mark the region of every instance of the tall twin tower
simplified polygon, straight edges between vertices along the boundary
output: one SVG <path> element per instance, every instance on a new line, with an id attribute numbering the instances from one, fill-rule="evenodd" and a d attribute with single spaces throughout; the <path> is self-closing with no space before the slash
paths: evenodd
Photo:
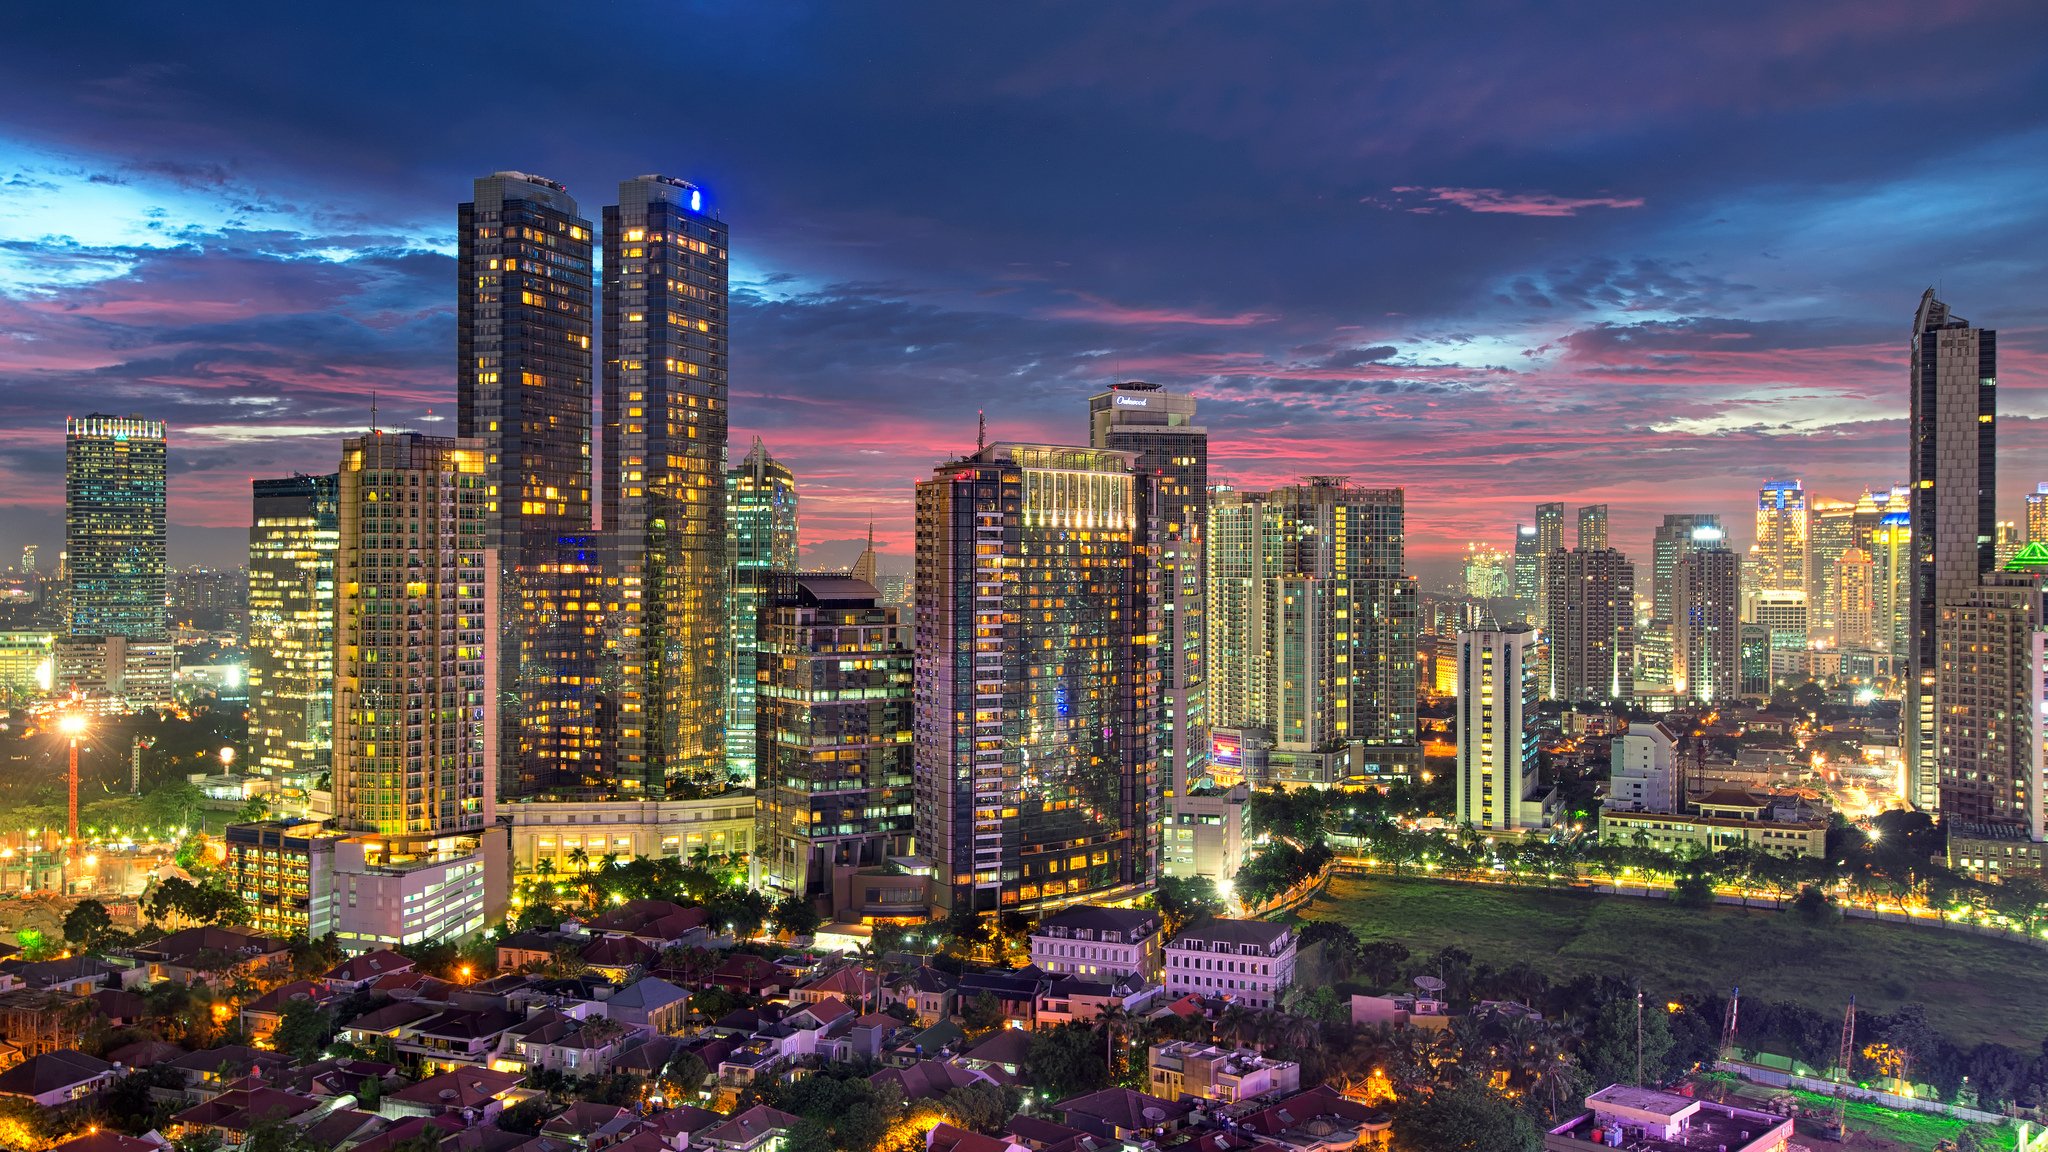
<path id="1" fill-rule="evenodd" d="M 498 795 L 602 794 L 653 799 L 726 782 L 723 660 L 727 581 L 724 455 L 727 438 L 727 227 L 707 210 L 701 188 L 656 174 L 624 181 L 602 216 L 602 450 L 593 457 L 593 253 L 601 237 L 561 184 L 523 173 L 501 172 L 476 180 L 473 200 L 459 207 L 458 434 L 483 446 L 489 541 L 500 557 Z"/>

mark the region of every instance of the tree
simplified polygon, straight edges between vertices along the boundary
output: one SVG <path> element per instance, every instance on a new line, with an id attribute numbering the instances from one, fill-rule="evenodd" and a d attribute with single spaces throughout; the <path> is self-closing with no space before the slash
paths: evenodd
<path id="1" fill-rule="evenodd" d="M 271 1041 L 277 1050 L 291 1055 L 301 1063 L 309 1063 L 319 1058 L 333 1032 L 333 1020 L 326 1008 L 309 999 L 293 999 L 284 1006 Z"/>
<path id="2" fill-rule="evenodd" d="M 1529 1118 L 1508 1101 L 1480 1083 L 1469 1082 L 1407 1100 L 1397 1106 L 1392 1127 L 1392 1148 L 1399 1152 L 1537 1152 L 1541 1147 L 1541 1136 Z"/>
<path id="3" fill-rule="evenodd" d="M 519 1102 L 501 1111 L 495 1125 L 504 1131 L 525 1135 L 536 1135 L 553 1111 L 553 1107 L 548 1098 L 543 1096 Z"/>
<path id="4" fill-rule="evenodd" d="M 782 1145 L 783 1152 L 835 1152 L 835 1144 L 831 1134 L 823 1123 L 807 1118 L 791 1127 Z"/>
<path id="5" fill-rule="evenodd" d="M 967 1004 L 961 1011 L 961 1025 L 968 1038 L 973 1039 L 1003 1026 L 1006 1017 L 1000 1003 L 991 993 L 982 992 Z"/>
<path id="6" fill-rule="evenodd" d="M 1817 926 L 1833 922 L 1838 912 L 1823 891 L 1810 885 L 1803 888 L 1793 902 L 1793 907 L 1806 922 Z"/>
<path id="7" fill-rule="evenodd" d="M 1674 906 L 1695 909 L 1707 908 L 1713 905 L 1715 896 L 1713 883 L 1710 877 L 1699 871 L 1688 871 L 1675 882 L 1671 902 Z"/>
<path id="8" fill-rule="evenodd" d="M 55 950 L 55 945 L 41 929 L 25 928 L 17 931 L 17 942 L 24 960 L 34 962 L 48 959 Z"/>
<path id="9" fill-rule="evenodd" d="M 799 894 L 792 893 L 777 903 L 773 911 L 774 920 L 779 930 L 793 937 L 805 937 L 814 935 L 824 920 L 812 902 Z"/>
<path id="10" fill-rule="evenodd" d="M 64 939 L 80 952 L 94 951 L 110 937 L 113 931 L 112 918 L 105 905 L 94 899 L 81 900 L 66 916 L 63 925 Z"/>
<path id="11" fill-rule="evenodd" d="M 1102 1040 L 1085 1024 L 1069 1023 L 1034 1033 L 1027 1053 L 1026 1066 L 1028 1081 L 1046 1092 L 1054 1100 L 1110 1086 L 1111 1072 L 1104 1058 Z"/>
<path id="12" fill-rule="evenodd" d="M 1662 1083 L 1669 1077 L 1668 1059 L 1673 1045 L 1663 1004 L 1642 1002 L 1641 994 L 1607 980 L 1598 1006 L 1583 1035 L 1578 1057 L 1595 1084 L 1636 1083 L 1638 1010 L 1640 1006 L 1643 1079 L 1648 1084 Z"/>
<path id="13" fill-rule="evenodd" d="M 1186 926 L 1221 914 L 1226 909 L 1213 881 L 1205 877 L 1185 877 L 1162 876 L 1153 900 L 1166 922 L 1166 934 L 1170 939 Z"/>

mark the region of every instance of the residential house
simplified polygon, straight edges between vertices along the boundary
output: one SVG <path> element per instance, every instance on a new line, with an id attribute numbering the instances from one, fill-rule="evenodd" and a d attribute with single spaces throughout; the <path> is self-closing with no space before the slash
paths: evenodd
<path id="1" fill-rule="evenodd" d="M 783 970 L 764 958 L 748 953 L 735 953 L 727 958 L 713 973 L 707 983 L 739 994 L 767 996 L 782 992 L 789 986 L 789 978 Z"/>
<path id="2" fill-rule="evenodd" d="M 1315 1087 L 1238 1118 L 1238 1129 L 1294 1152 L 1335 1152 L 1376 1142 L 1391 1124 L 1387 1112 L 1349 1100 L 1327 1085 Z"/>
<path id="3" fill-rule="evenodd" d="M 886 1084 L 893 1084 L 900 1090 L 905 1101 L 939 1100 L 949 1091 L 978 1084 L 998 1085 L 996 1079 L 987 1073 L 950 1063 L 927 1059 L 902 1067 L 887 1067 L 871 1075 L 867 1080 L 878 1088 Z"/>
<path id="4" fill-rule="evenodd" d="M 1063 1023 L 1093 1021 L 1105 1011 L 1113 1009 L 1129 1013 L 1140 1013 L 1161 995 L 1162 987 L 1134 974 L 1121 974 L 1104 981 L 1077 977 L 1056 977 L 1048 981 L 1037 996 L 1034 1007 L 1035 1027 L 1052 1027 Z"/>
<path id="5" fill-rule="evenodd" d="M 686 907 L 669 901 L 654 899 L 633 899 L 606 911 L 583 925 L 583 930 L 590 935 L 631 937 L 642 941 L 656 950 L 704 943 L 708 938 L 708 911 L 701 907 Z"/>
<path id="6" fill-rule="evenodd" d="M 1169 1100 L 1124 1088 L 1113 1087 L 1068 1098 L 1055 1104 L 1053 1110 L 1060 1115 L 1061 1122 L 1100 1138 L 1142 1143 L 1181 1128 L 1193 1110 L 1193 1105 Z"/>
<path id="7" fill-rule="evenodd" d="M 987 1074 L 1004 1086 L 1018 1083 L 1029 1053 L 1031 1033 L 1016 1029 L 1002 1029 L 952 1058 L 949 1062 L 970 1070 Z"/>
<path id="8" fill-rule="evenodd" d="M 604 1017 L 578 1018 L 547 1007 L 504 1029 L 491 1063 L 493 1067 L 524 1070 L 547 1069 L 569 1076 L 603 1075 L 610 1070 L 612 1060 L 632 1042 L 639 1033 Z"/>
<path id="9" fill-rule="evenodd" d="M 547 1120 L 539 1132 L 542 1137 L 557 1140 L 594 1152 L 611 1147 L 621 1141 L 637 1127 L 638 1119 L 634 1113 L 624 1108 L 589 1102 L 577 1102 Z"/>
<path id="10" fill-rule="evenodd" d="M 1008 1027 L 1029 1029 L 1034 1026 L 1036 1001 L 1047 982 L 1045 976 L 1028 971 L 1000 970 L 964 973 L 960 978 L 957 993 L 957 1011 L 963 1014 L 983 996 L 988 996 L 1002 1013 Z"/>
<path id="11" fill-rule="evenodd" d="M 626 1025 L 648 1028 L 661 1033 L 677 1032 L 683 1027 L 687 1009 L 687 994 L 685 990 L 665 980 L 649 976 L 641 979 L 614 993 L 604 1001 L 605 1014 L 613 1020 Z"/>
<path id="12" fill-rule="evenodd" d="M 756 1106 L 719 1124 L 702 1130 L 697 1135 L 702 1147 L 720 1152 L 780 1152 L 789 1130 L 801 1121 L 797 1116 L 762 1105 Z"/>
<path id="13" fill-rule="evenodd" d="M 648 1120 L 651 1129 L 659 1134 L 663 1146 L 671 1152 L 687 1152 L 694 1147 L 700 1147 L 702 1142 L 699 1134 L 705 1130 L 723 1123 L 727 1119 L 724 1115 L 687 1104 L 682 1104 L 654 1114 Z"/>
<path id="14" fill-rule="evenodd" d="M 506 936 L 496 944 L 497 970 L 501 973 L 514 973 L 548 964 L 560 949 L 575 949 L 584 942 L 577 938 L 557 933 L 522 931 Z"/>
<path id="15" fill-rule="evenodd" d="M 324 1107 L 320 1101 L 292 1092 L 258 1085 L 230 1089 L 177 1113 L 168 1127 L 168 1134 L 181 1142 L 203 1135 L 213 1136 L 223 1148 L 239 1148 L 246 1140 L 250 1131 L 262 1124 L 280 1122 L 311 1122 Z"/>
<path id="16" fill-rule="evenodd" d="M 160 1143 L 148 1139 L 125 1136 L 110 1130 L 95 1129 L 85 1134 L 73 1137 L 53 1146 L 48 1152 L 165 1152 L 169 1142 Z"/>
<path id="17" fill-rule="evenodd" d="M 487 1062 L 507 1030 L 521 1022 L 517 1015 L 504 1011 L 449 1009 L 401 1029 L 395 1044 L 396 1050 L 419 1056 L 425 1068 L 446 1071 L 467 1066 L 481 1066 Z"/>
<path id="18" fill-rule="evenodd" d="M 306 1138 L 313 1147 L 328 1149 L 347 1149 L 361 1143 L 386 1129 L 391 1122 L 376 1114 L 351 1108 L 341 1108 L 321 1115 L 305 1127 Z"/>
<path id="19" fill-rule="evenodd" d="M 26 1099 L 41 1107 L 52 1108 L 83 1099 L 110 1087 L 119 1077 L 119 1072 L 111 1063 L 72 1049 L 61 1049 L 30 1057 L 0 1073 L 0 1097 Z"/>
<path id="20" fill-rule="evenodd" d="M 1104 908 L 1077 904 L 1042 918 L 1030 934 L 1031 963 L 1050 974 L 1095 977 L 1135 974 L 1150 979 L 1158 977 L 1163 919 L 1156 910 Z"/>
<path id="21" fill-rule="evenodd" d="M 376 1008 L 340 1026 L 337 1030 L 338 1037 L 353 1044 L 366 1047 L 374 1044 L 380 1039 L 395 1041 L 406 1029 L 440 1015 L 443 1010 L 433 1005 L 412 1001 L 397 1001 Z"/>
<path id="22" fill-rule="evenodd" d="M 148 1011 L 147 1000 L 142 996 L 122 988 L 103 988 L 92 992 L 87 998 L 93 1003 L 93 1011 L 111 1027 L 118 1028 L 128 1027 L 140 1021 Z"/>
<path id="23" fill-rule="evenodd" d="M 1006 1127 L 1005 1135 L 1032 1152 L 1094 1152 L 1099 1148 L 1107 1149 L 1107 1143 L 1086 1132 L 1039 1117 L 1019 1113 L 1011 1118 Z"/>
<path id="24" fill-rule="evenodd" d="M 883 981 L 880 976 L 863 965 L 848 963 L 798 985 L 790 991 L 789 998 L 792 1004 L 812 1004 L 832 997 L 856 1007 L 871 1008 L 879 1004 Z"/>
<path id="25" fill-rule="evenodd" d="M 888 1003 L 902 1003 L 913 1012 L 918 1023 L 927 1027 L 954 1014 L 957 1010 L 957 994 L 958 980 L 953 975 L 927 965 L 919 965 L 892 982 L 888 990 Z"/>
<path id="26" fill-rule="evenodd" d="M 911 1028 L 895 1017 L 881 1011 L 856 1017 L 847 1034 L 847 1046 L 848 1058 L 879 1060 L 897 1038 L 910 1034 Z"/>
<path id="27" fill-rule="evenodd" d="M 353 956 L 319 976 L 320 981 L 334 991 L 346 993 L 364 990 L 380 978 L 389 975 L 416 971 L 414 961 L 398 953 L 384 949 L 378 949 Z"/>
<path id="28" fill-rule="evenodd" d="M 60 993 L 72 996 L 84 996 L 104 987 L 126 986 L 127 974 L 134 970 L 117 967 L 91 955 L 77 955 L 44 961 L 30 962 L 15 958 L 0 961 L 0 991 L 16 988 Z"/>
<path id="29" fill-rule="evenodd" d="M 1414 995 L 1404 994 L 1371 996 L 1355 994 L 1351 997 L 1351 1019 L 1354 1024 L 1364 1026 L 1415 1027 L 1438 1031 L 1448 1029 L 1451 1019 L 1445 1002 L 1430 992 L 1420 991 Z"/>
<path id="30" fill-rule="evenodd" d="M 274 1047 L 270 1041 L 283 1017 L 286 1007 L 297 1000 L 317 1004 L 324 986 L 312 981 L 299 980 L 282 984 L 244 1005 L 239 1014 L 242 1027 L 256 1046 L 266 1048 Z"/>
<path id="31" fill-rule="evenodd" d="M 93 1019 L 94 1009 L 92 1002 L 80 996 L 60 992 L 19 988 L 0 994 L 0 1033 L 26 1057 L 66 1049 L 74 1049 L 84 1042 L 85 1035 Z"/>
<path id="32" fill-rule="evenodd" d="M 183 1088 L 152 1090 L 153 1097 L 159 1090 L 168 1094 L 165 1098 L 181 1098 L 189 1103 L 203 1102 L 250 1075 L 272 1076 L 290 1068 L 292 1059 L 280 1053 L 264 1051 L 245 1045 L 225 1045 L 217 1048 L 189 1053 L 167 1062 L 181 1073 Z"/>
<path id="33" fill-rule="evenodd" d="M 151 983 L 167 979 L 183 982 L 224 980 L 234 974 L 252 974 L 289 962 L 289 942 L 241 928 L 210 926 L 188 928 L 132 950 L 135 958 Z"/>
<path id="34" fill-rule="evenodd" d="M 1166 948 L 1165 986 L 1169 997 L 1192 993 L 1208 996 L 1228 996 L 1252 1008 L 1276 1008 L 1285 989 L 1293 983 L 1297 946 L 1294 931 L 1286 925 L 1254 920 L 1214 920 L 1184 929 Z"/>
<path id="35" fill-rule="evenodd" d="M 1295 1062 L 1269 1059 L 1251 1050 L 1230 1049 L 1204 1043 L 1179 1041 L 1151 1046 L 1148 1061 L 1150 1094 L 1172 1100 L 1190 1097 L 1233 1103 L 1271 1094 L 1297 1092 L 1300 1086 L 1300 1066 Z"/>
<path id="36" fill-rule="evenodd" d="M 396 1119 L 411 1116 L 459 1116 L 473 1123 L 490 1124 L 504 1107 L 537 1094 L 521 1090 L 525 1078 L 522 1074 L 477 1067 L 465 1067 L 431 1076 L 381 1098 L 380 1110 L 385 1117 Z"/>
<path id="37" fill-rule="evenodd" d="M 598 937 L 583 945 L 576 954 L 583 965 L 613 981 L 623 983 L 631 978 L 635 973 L 655 960 L 658 955 L 658 949 L 637 937 L 621 935 Z"/>
<path id="38" fill-rule="evenodd" d="M 926 1152 L 1030 1152 L 1024 1145 L 1008 1137 L 990 1136 L 954 1126 L 948 1123 L 940 1123 L 928 1132 L 926 1138 Z"/>

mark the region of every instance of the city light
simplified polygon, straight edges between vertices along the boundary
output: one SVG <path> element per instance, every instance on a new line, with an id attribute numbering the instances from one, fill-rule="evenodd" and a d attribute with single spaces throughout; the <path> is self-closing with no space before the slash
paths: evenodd
<path id="1" fill-rule="evenodd" d="M 82 713 L 67 713 L 60 718 L 57 724 L 59 731 L 70 738 L 75 739 L 84 734 L 88 726 L 88 718 Z"/>

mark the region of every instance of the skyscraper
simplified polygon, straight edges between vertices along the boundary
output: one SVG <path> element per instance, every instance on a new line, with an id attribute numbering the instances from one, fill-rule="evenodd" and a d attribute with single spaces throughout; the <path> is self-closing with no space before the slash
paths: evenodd
<path id="1" fill-rule="evenodd" d="M 2025 498 L 2025 537 L 2027 541 L 2048 543 L 2048 481 L 2037 484 L 2036 492 L 2027 494 Z"/>
<path id="2" fill-rule="evenodd" d="M 75 636 L 116 636 L 145 641 L 164 640 L 167 627 L 166 572 L 166 434 L 163 422 L 138 416 L 123 417 L 95 414 L 66 420 L 66 549 L 70 578 L 70 633 Z"/>
<path id="3" fill-rule="evenodd" d="M 1673 594 L 1676 564 L 1698 547 L 1721 547 L 1724 538 L 1718 514 L 1708 513 L 1666 514 L 1653 536 L 1651 617 L 1647 633 L 1639 639 L 1643 676 L 1646 682 L 1663 685 L 1673 683 L 1674 667 L 1673 616 Z"/>
<path id="4" fill-rule="evenodd" d="M 875 866 L 909 851 L 914 821 L 914 765 L 912 735 L 913 656 L 908 627 L 866 582 L 835 574 L 783 573 L 775 574 L 759 627 L 757 850 L 762 884 L 781 893 L 815 897 L 834 891 L 834 868 Z"/>
<path id="5" fill-rule="evenodd" d="M 476 930 L 502 905 L 503 833 L 495 824 L 497 725 L 497 556 L 488 543 L 491 518 L 487 443 L 400 432 L 346 438 L 338 483 L 338 535 L 335 565 L 336 652 L 332 775 L 337 825 L 346 838 L 334 847 L 335 892 L 335 932 L 349 950 L 460 937 Z"/>
<path id="6" fill-rule="evenodd" d="M 1523 619 L 1533 624 L 1536 620 L 1535 613 L 1541 576 L 1541 562 L 1538 550 L 1538 533 L 1534 524 L 1517 524 L 1513 557 L 1513 592 Z"/>
<path id="7" fill-rule="evenodd" d="M 1756 518 L 1755 552 L 1757 589 L 1761 591 L 1797 590 L 1804 594 L 1808 584 L 1810 519 L 1807 497 L 1799 480 L 1768 480 L 1760 490 Z"/>
<path id="8" fill-rule="evenodd" d="M 728 584 L 726 659 L 725 745 L 728 776 L 745 787 L 755 783 L 755 713 L 757 633 L 760 619 L 773 590 L 774 572 L 796 570 L 799 556 L 796 487 L 790 468 L 771 457 L 758 436 L 743 462 L 726 472 Z"/>
<path id="9" fill-rule="evenodd" d="M 2037 556 L 1983 577 L 1979 585 L 1963 588 L 1940 606 L 1937 734 L 1938 805 L 1943 824 L 1979 839 L 1995 839 L 2002 829 L 2007 836 L 2039 842 L 2048 834 L 2044 824 L 2043 708 L 2048 705 L 2048 632 L 2044 632 L 2043 573 L 2048 571 L 2048 549 Z"/>
<path id="10" fill-rule="evenodd" d="M 707 210 L 703 190 L 680 179 L 648 175 L 621 183 L 618 204 L 605 210 L 603 520 L 613 548 L 613 576 L 618 582 L 613 703 L 606 741 L 614 788 L 626 795 L 659 798 L 684 787 L 721 786 L 729 780 L 724 766 L 725 616 L 727 578 L 724 455 L 727 436 L 727 227 Z"/>
<path id="11" fill-rule="evenodd" d="M 1858 546 L 1856 513 L 1857 505 L 1852 502 L 1815 498 L 1809 501 L 1809 559 L 1806 597 L 1809 608 L 1809 627 L 1813 639 L 1837 640 L 1839 628 L 1836 611 L 1840 601 L 1838 564 L 1844 553 Z"/>
<path id="12" fill-rule="evenodd" d="M 1673 630 L 1673 688 L 1680 697 L 1713 704 L 1740 695 L 1740 641 L 1738 560 L 1734 553 L 1719 546 L 1693 549 L 1675 565 L 1672 594 Z"/>
<path id="13" fill-rule="evenodd" d="M 1550 556 L 1547 570 L 1551 591 L 1544 637 L 1549 645 L 1547 697 L 1572 702 L 1631 702 L 1634 697 L 1634 570 L 1621 551 L 1580 547 Z"/>
<path id="14" fill-rule="evenodd" d="M 1537 505 L 1535 513 L 1537 567 L 1535 620 L 1539 625 L 1548 618 L 1549 588 L 1547 584 L 1548 558 L 1565 550 L 1564 533 L 1565 504 L 1558 502 L 1549 502 Z"/>
<path id="15" fill-rule="evenodd" d="M 458 436 L 480 442 L 484 454 L 487 542 L 502 558 L 504 620 L 497 636 L 501 672 L 499 789 L 507 797 L 594 786 L 599 770 L 600 623 L 591 606 L 602 599 L 597 549 L 592 538 L 592 231 L 564 186 L 541 177 L 507 171 L 475 179 L 473 201 L 458 206 Z"/>
<path id="16" fill-rule="evenodd" d="M 1534 663 L 1535 632 L 1519 628 L 1465 632 L 1458 637 L 1457 750 L 1456 802 L 1458 822 L 1483 832 L 1513 832 L 1542 825 L 1541 805 L 1537 801 L 1539 754 L 1536 727 L 1537 681 Z"/>
<path id="17" fill-rule="evenodd" d="M 1090 445 L 1095 448 L 1136 453 L 1135 470 L 1149 478 L 1155 505 L 1160 621 L 1160 679 L 1158 732 L 1161 778 L 1178 798 L 1208 774 L 1210 719 L 1207 704 L 1206 582 L 1203 565 L 1208 499 L 1206 428 L 1198 423 L 1195 398 L 1144 382 L 1128 381 L 1090 397 Z"/>
<path id="18" fill-rule="evenodd" d="M 1836 643 L 1841 649 L 1869 649 L 1874 642 L 1875 602 L 1874 565 L 1870 554 L 1859 547 L 1851 547 L 1836 561 L 1834 620 Z"/>
<path id="19" fill-rule="evenodd" d="M 1906 704 L 1902 717 L 1909 801 L 1927 810 L 1939 802 L 1936 719 L 1940 706 L 1938 625 L 1942 604 L 1974 599 L 1982 577 L 1992 568 L 1995 515 L 1995 473 L 1996 331 L 1971 327 L 1928 289 L 1923 294 L 1915 319 L 1910 351 L 1911 409 L 1909 431 L 1913 569 L 1909 583 L 1910 609 Z"/>
<path id="20" fill-rule="evenodd" d="M 1354 488 L 1337 477 L 1309 477 L 1305 483 L 1264 492 L 1215 491 L 1210 508 L 1209 556 L 1212 710 L 1219 745 L 1232 740 L 1247 758 L 1247 774 L 1254 783 L 1333 785 L 1344 780 L 1414 772 L 1420 766 L 1415 713 L 1418 599 L 1414 581 L 1405 574 L 1405 500 L 1403 490 Z M 1261 769 L 1250 751 L 1261 744 L 1273 749 Z"/>
<path id="21" fill-rule="evenodd" d="M 1608 516 L 1608 504 L 1580 506 L 1577 512 L 1576 547 L 1583 550 L 1594 551 L 1607 549 L 1609 545 Z"/>
<path id="22" fill-rule="evenodd" d="M 331 766 L 335 643 L 335 568 L 338 537 L 338 475 L 328 474 L 254 480 L 248 566 L 249 623 L 248 664 L 250 761 L 255 771 L 271 779 L 274 815 L 303 815 L 308 795 Z"/>
<path id="23" fill-rule="evenodd" d="M 1028 910 L 1140 890 L 1158 875 L 1161 792 L 1155 736 L 1157 585 L 1151 562 L 1150 478 L 1134 475 L 1132 454 L 1076 447 L 998 443 L 941 466 L 917 488 L 915 729 L 918 849 L 934 861 L 936 901 L 942 910 Z"/>
<path id="24" fill-rule="evenodd" d="M 1508 557 L 1499 549 L 1476 543 L 1468 543 L 1463 562 L 1462 580 L 1464 595 L 1475 600 L 1493 601 L 1505 598 L 1510 590 L 1508 571 Z"/>
<path id="25" fill-rule="evenodd" d="M 1873 569 L 1873 643 L 1898 657 L 1897 667 L 1904 668 L 1911 643 L 1911 579 L 1913 568 L 1910 513 L 1904 510 L 1885 513 L 1873 533 L 1872 565 Z"/>

